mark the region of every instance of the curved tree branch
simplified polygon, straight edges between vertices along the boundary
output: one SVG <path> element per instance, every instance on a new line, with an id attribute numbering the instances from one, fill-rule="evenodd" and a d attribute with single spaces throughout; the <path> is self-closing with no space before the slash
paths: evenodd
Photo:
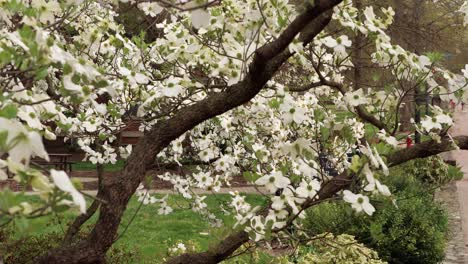
<path id="1" fill-rule="evenodd" d="M 295 92 L 304 92 L 311 89 L 321 86 L 328 86 L 337 90 L 344 96 L 347 92 L 343 85 L 339 83 L 327 80 L 321 75 L 320 80 L 320 81 L 305 85 L 301 87 L 295 88 L 290 89 L 290 91 Z M 388 131 L 386 124 L 378 119 L 373 115 L 368 113 L 363 106 L 359 105 L 354 108 L 358 116 L 363 120 L 373 125 L 379 129 L 383 129 Z M 318 68 L 316 71 L 319 72 Z M 319 73 L 319 77 L 321 74 Z"/>
<path id="2" fill-rule="evenodd" d="M 219 263 L 219 256 L 223 256 L 228 252 L 233 253 L 234 246 L 238 248 L 243 244 L 249 242 L 249 235 L 244 231 L 238 231 L 224 239 L 217 247 L 202 253 L 187 253 L 174 258 L 166 262 L 169 264 L 194 263 Z M 387 160 L 390 166 L 395 166 L 416 158 L 423 158 L 455 149 L 453 142 L 447 135 L 438 143 L 434 141 L 427 141 L 408 149 L 401 149 L 387 156 Z M 350 186 L 355 175 L 348 172 L 344 172 L 323 185 L 318 195 L 318 200 L 308 200 L 302 205 L 302 209 L 307 209 L 320 201 L 328 199 Z M 468 136 L 458 136 L 453 139 L 461 149 L 468 149 Z"/>
<path id="3" fill-rule="evenodd" d="M 423 158 L 439 154 L 445 152 L 450 151 L 455 149 L 454 142 L 461 149 L 468 150 L 468 136 L 458 136 L 453 138 L 453 142 L 448 136 L 444 136 L 439 143 L 433 140 L 423 142 L 414 146 L 413 147 L 399 150 L 387 156 L 387 162 L 389 166 L 395 166 L 414 159 L 419 158 Z"/>
<path id="4" fill-rule="evenodd" d="M 76 245 L 68 247 L 55 249 L 39 259 L 37 263 L 99 263 L 103 261 L 103 257 L 114 241 L 123 214 L 129 201 L 139 184 L 144 179 L 146 172 L 146 167 L 154 162 L 155 156 L 175 139 L 202 122 L 248 102 L 259 93 L 266 83 L 271 79 L 282 64 L 294 54 L 286 48 L 301 31 L 305 33 L 300 35 L 301 40 L 312 40 L 329 22 L 331 18 L 331 9 L 343 0 L 316 0 L 314 6 L 308 8 L 301 14 L 295 18 L 277 39 L 263 46 L 256 51 L 248 73 L 242 81 L 229 87 L 225 91 L 214 94 L 199 102 L 181 109 L 173 118 L 159 122 L 147 133 L 140 140 L 129 157 L 121 174 L 105 180 L 102 194 L 102 198 L 110 202 L 101 206 L 99 218 L 93 230 L 86 240 Z M 227 256 L 242 244 L 245 236 L 240 236 L 239 242 L 231 248 L 231 243 L 218 245 L 225 252 L 216 256 Z"/>
<path id="5" fill-rule="evenodd" d="M 314 83 L 301 87 L 297 89 L 293 89 L 292 91 L 304 91 L 323 85 L 333 88 L 339 92 L 344 96 L 348 90 L 340 83 L 328 80 L 323 75 L 320 70 L 320 65 L 318 65 L 312 61 L 311 62 L 313 67 L 319 78 L 319 82 Z M 375 126 L 379 129 L 383 129 L 389 132 L 389 130 L 384 122 L 381 121 L 371 114 L 368 113 L 362 105 L 354 107 L 357 115 L 362 119 L 370 123 Z M 361 72 L 357 72 L 357 76 L 360 76 Z"/>
<path id="6" fill-rule="evenodd" d="M 184 264 L 188 263 L 195 264 L 213 264 L 218 263 L 226 259 L 245 243 L 249 241 L 249 235 L 244 231 L 239 231 L 228 236 L 222 241 L 214 248 L 205 252 L 197 253 L 186 253 L 179 256 L 173 258 L 166 262 L 168 264 Z"/>

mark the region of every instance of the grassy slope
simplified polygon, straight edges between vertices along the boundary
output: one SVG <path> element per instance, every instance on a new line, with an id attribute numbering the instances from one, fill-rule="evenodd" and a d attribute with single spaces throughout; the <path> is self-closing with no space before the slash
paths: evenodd
<path id="1" fill-rule="evenodd" d="M 221 228 L 212 228 L 204 218 L 188 209 L 177 209 L 176 205 L 188 208 L 188 203 L 180 196 L 172 194 L 169 198 L 169 204 L 174 207 L 174 212 L 165 216 L 157 215 L 158 206 L 156 204 L 150 205 L 143 205 L 124 235 L 117 241 L 115 245 L 126 248 L 136 250 L 138 255 L 136 263 L 158 263 L 166 254 L 168 248 L 173 246 L 179 241 L 186 241 L 191 240 L 200 246 L 199 250 L 204 250 L 208 249 L 209 245 L 214 242 L 232 229 L 230 228 L 234 222 L 231 216 L 226 216 L 216 209 L 220 203 L 229 201 L 229 195 L 209 195 L 205 200 L 214 213 L 225 221 L 227 227 Z M 53 232 L 63 233 L 64 228 L 66 231 L 66 224 L 76 216 L 76 212 L 70 210 L 56 216 L 53 215 L 31 220 L 29 228 L 22 234 L 26 236 L 37 235 L 44 233 Z M 133 197 L 125 213 L 119 232 L 121 234 L 141 204 Z M 259 205 L 264 203 L 265 199 L 257 195 L 246 195 L 248 201 L 255 205 Z M 88 222 L 91 223 L 96 220 L 96 215 Z M 19 237 L 22 235 L 16 232 L 14 236 Z M 208 235 L 199 233 L 210 233 Z"/>

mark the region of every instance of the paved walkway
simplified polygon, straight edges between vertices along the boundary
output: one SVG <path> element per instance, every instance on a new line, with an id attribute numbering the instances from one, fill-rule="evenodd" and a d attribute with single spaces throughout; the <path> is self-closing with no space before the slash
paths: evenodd
<path id="1" fill-rule="evenodd" d="M 468 150 L 460 150 L 456 151 L 453 151 L 447 154 L 448 158 L 452 160 L 456 160 L 457 164 L 464 173 L 464 178 L 443 188 L 438 194 L 438 198 L 445 203 L 449 214 L 449 220 L 451 227 L 451 237 L 447 246 L 446 257 L 444 264 L 468 264 Z M 468 111 L 455 113 L 455 126 L 451 129 L 451 133 L 453 136 L 464 135 L 468 135 Z"/>
<path id="2" fill-rule="evenodd" d="M 257 188 L 249 186 L 244 186 L 246 187 L 238 187 L 232 188 L 228 187 L 222 188 L 215 194 L 228 194 L 233 191 L 238 191 L 239 193 L 250 194 L 266 194 L 268 193 L 267 189 L 263 188 L 264 187 Z M 154 189 L 150 190 L 151 195 L 152 194 L 178 194 L 172 189 L 159 189 L 155 190 Z M 214 194 L 212 193 L 214 192 L 205 190 L 196 188 L 192 190 L 195 194 L 203 195 L 208 194 Z M 83 193 L 93 196 L 96 196 L 97 192 L 96 190 L 84 190 Z M 27 191 L 26 194 L 31 195 L 35 195 L 39 194 L 39 192 L 31 191 Z"/>

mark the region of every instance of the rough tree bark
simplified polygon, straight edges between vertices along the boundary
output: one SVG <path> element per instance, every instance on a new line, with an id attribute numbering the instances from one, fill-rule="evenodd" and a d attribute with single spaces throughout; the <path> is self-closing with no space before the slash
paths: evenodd
<path id="1" fill-rule="evenodd" d="M 86 240 L 74 245 L 66 247 L 60 247 L 39 258 L 36 263 L 103 263 L 106 251 L 110 248 L 116 237 L 121 218 L 131 197 L 134 193 L 140 182 L 144 179 L 147 166 L 153 163 L 155 156 L 173 140 L 200 123 L 204 121 L 250 101 L 264 86 L 273 76 L 281 65 L 294 54 L 288 51 L 287 47 L 300 32 L 305 31 L 300 37 L 306 45 L 330 22 L 330 10 L 343 0 L 316 0 L 313 7 L 309 7 L 301 14 L 295 18 L 276 40 L 261 47 L 256 51 L 248 73 L 244 79 L 238 83 L 229 87 L 225 91 L 212 95 L 193 105 L 183 108 L 170 119 L 158 123 L 147 133 L 142 137 L 130 155 L 122 172 L 118 176 L 103 180 L 102 199 L 109 203 L 101 205 L 99 218 L 92 231 Z M 185 263 L 192 263 L 190 259 Z"/>
<path id="2" fill-rule="evenodd" d="M 387 162 L 389 166 L 395 166 L 416 158 L 423 158 L 439 154 L 445 152 L 450 151 L 455 149 L 452 139 L 446 136 L 441 139 L 440 143 L 433 140 L 423 142 L 410 148 L 400 150 L 393 153 L 387 157 Z M 468 150 L 468 136 L 459 136 L 452 138 L 459 148 L 464 150 Z"/>

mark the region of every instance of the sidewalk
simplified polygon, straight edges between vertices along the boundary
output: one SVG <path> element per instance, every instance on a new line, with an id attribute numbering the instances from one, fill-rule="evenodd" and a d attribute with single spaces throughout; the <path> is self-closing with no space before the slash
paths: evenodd
<path id="1" fill-rule="evenodd" d="M 239 193 L 248 194 L 266 194 L 268 193 L 267 189 L 261 187 L 257 189 L 254 187 L 246 186 L 244 187 L 237 187 L 233 188 L 227 187 L 221 188 L 219 192 L 213 193 L 215 192 L 195 188 L 195 189 L 191 190 L 196 194 L 200 195 L 219 194 L 228 194 L 233 191 L 238 191 Z M 148 191 L 152 194 L 179 194 L 176 192 L 172 189 L 152 189 Z M 82 192 L 92 196 L 96 196 L 97 194 L 97 190 L 85 190 Z M 39 193 L 40 192 L 29 191 L 25 193 L 28 195 L 38 195 Z"/>
<path id="2" fill-rule="evenodd" d="M 447 246 L 446 258 L 443 264 L 468 264 L 468 150 L 459 150 L 448 152 L 445 156 L 452 160 L 456 160 L 457 164 L 464 173 L 464 178 L 461 180 L 442 189 L 440 197 L 446 204 L 449 214 L 449 221 L 451 225 L 452 236 Z M 464 135 L 468 135 L 468 111 L 455 112 L 454 117 L 455 124 L 452 128 L 450 132 L 452 136 Z"/>

